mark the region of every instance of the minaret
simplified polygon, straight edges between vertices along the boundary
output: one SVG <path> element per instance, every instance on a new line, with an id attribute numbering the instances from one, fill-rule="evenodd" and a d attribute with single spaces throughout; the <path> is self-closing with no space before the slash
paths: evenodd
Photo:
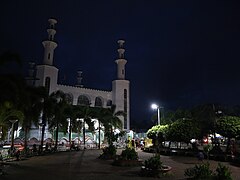
<path id="1" fill-rule="evenodd" d="M 127 62 L 127 61 L 124 56 L 125 50 L 123 46 L 123 45 L 125 41 L 123 40 L 118 40 L 117 42 L 119 46 L 118 50 L 118 59 L 114 61 L 117 63 L 117 80 L 114 80 L 112 83 L 112 104 L 116 105 L 116 111 L 122 111 L 125 113 L 125 117 L 119 116 L 123 124 L 123 129 L 128 130 L 130 130 L 130 96 L 129 89 L 130 83 L 129 81 L 125 79 L 125 65 Z"/>
<path id="2" fill-rule="evenodd" d="M 117 49 L 119 56 L 119 60 L 118 58 L 115 62 L 117 63 L 117 78 L 120 80 L 124 80 L 125 78 L 125 65 L 127 62 L 124 58 L 124 54 L 125 50 L 123 46 L 123 45 L 125 41 L 123 40 L 119 40 L 117 41 L 119 45 L 118 51 Z"/>
<path id="3" fill-rule="evenodd" d="M 42 43 L 44 47 L 44 55 L 43 64 L 48 65 L 53 65 L 53 62 L 54 50 L 57 46 L 57 44 L 58 43 L 54 42 L 54 37 L 56 33 L 55 26 L 55 24 L 58 22 L 54 19 L 50 19 L 48 20 L 49 24 L 49 28 L 47 29 L 48 35 L 48 40 L 43 41 Z"/>
<path id="4" fill-rule="evenodd" d="M 58 22 L 54 19 L 50 19 L 48 20 L 49 24 L 49 28 L 47 30 L 48 35 L 48 39 L 43 41 L 42 43 L 44 48 L 44 51 L 43 64 L 37 65 L 36 69 L 36 78 L 38 79 L 35 84 L 37 86 L 42 86 L 46 87 L 47 90 L 49 94 L 50 94 L 55 91 L 56 91 L 57 86 L 58 74 L 58 69 L 53 65 L 54 51 L 57 46 L 57 44 L 54 40 L 54 37 L 56 33 L 55 26 L 55 24 Z"/>
<path id="5" fill-rule="evenodd" d="M 77 82 L 76 86 L 79 87 L 83 87 L 82 82 L 82 74 L 83 72 L 79 70 L 77 72 Z"/>

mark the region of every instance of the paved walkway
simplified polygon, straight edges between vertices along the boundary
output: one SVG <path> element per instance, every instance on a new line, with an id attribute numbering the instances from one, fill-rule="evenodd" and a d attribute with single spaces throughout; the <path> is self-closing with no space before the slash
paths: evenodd
<path id="1" fill-rule="evenodd" d="M 139 177 L 140 167 L 119 167 L 111 165 L 111 160 L 105 161 L 107 160 L 96 159 L 102 151 L 100 150 L 87 150 L 83 151 L 79 151 L 65 152 L 58 153 L 42 156 L 38 156 L 30 158 L 26 160 L 11 162 L 11 165 L 6 167 L 7 175 L 1 176 L 0 177 L 1 180 L 14 180 L 18 179 L 31 180 L 51 180 L 55 179 L 60 180 L 97 180 L 106 179 L 121 180 L 129 179 L 139 180 L 144 179 L 151 180 L 156 178 L 143 177 Z M 186 168 L 193 167 L 197 163 L 201 163 L 195 158 L 191 157 L 169 156 L 163 156 L 162 154 L 161 159 L 163 163 L 172 167 L 172 171 L 168 176 L 160 179 L 184 179 L 184 171 Z M 225 162 L 222 164 L 224 164 L 229 166 L 232 172 L 232 174 L 235 180 L 240 180 L 238 176 L 240 169 L 239 167 L 232 166 Z M 155 154 L 149 153 L 145 153 L 140 150 L 138 151 L 139 157 L 144 161 Z M 211 168 L 215 168 L 218 162 L 214 161 L 210 161 Z M 118 153 L 122 152 L 119 149 Z"/>

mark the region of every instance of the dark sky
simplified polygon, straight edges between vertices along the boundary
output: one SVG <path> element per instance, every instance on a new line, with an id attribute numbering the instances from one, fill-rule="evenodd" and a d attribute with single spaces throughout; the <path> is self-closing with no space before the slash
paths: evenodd
<path id="1" fill-rule="evenodd" d="M 0 15 L 0 52 L 9 49 L 19 52 L 26 64 L 30 61 L 42 62 L 43 56 L 43 48 L 41 42 L 47 38 L 48 18 L 53 17 L 58 20 L 57 31 L 55 38 L 58 43 L 58 47 L 55 52 L 55 64 L 60 70 L 60 79 L 66 76 L 66 83 L 72 85 L 76 83 L 76 70 L 83 70 L 83 83 L 85 87 L 107 90 L 111 90 L 111 81 L 117 77 L 115 60 L 117 56 L 117 40 L 121 38 L 126 41 L 125 46 L 126 51 L 125 56 L 128 61 L 126 68 L 126 77 L 131 81 L 131 122 L 149 122 L 154 111 L 150 109 L 150 104 L 154 102 L 158 103 L 166 109 L 175 109 L 179 107 L 190 107 L 198 104 L 215 102 L 232 105 L 240 105 L 240 52 L 240 2 L 229 0 L 174 0 L 94 0 L 79 0 L 71 1 L 43 0 L 39 1 L 27 0 L 5 0 L 0 3 L 1 10 Z"/>

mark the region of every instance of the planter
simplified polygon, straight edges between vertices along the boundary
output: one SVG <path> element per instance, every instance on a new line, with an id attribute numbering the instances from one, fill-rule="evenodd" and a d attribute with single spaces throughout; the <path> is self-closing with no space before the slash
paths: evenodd
<path id="1" fill-rule="evenodd" d="M 173 168 L 171 167 L 166 165 L 162 165 L 160 169 L 153 169 L 147 168 L 144 166 L 141 167 L 141 173 L 139 173 L 143 176 L 152 177 L 158 177 L 162 174 L 164 174 L 168 172 Z"/>
<path id="2" fill-rule="evenodd" d="M 162 167 L 160 171 L 163 173 L 166 173 L 172 169 L 172 167 L 166 165 L 162 165 Z"/>

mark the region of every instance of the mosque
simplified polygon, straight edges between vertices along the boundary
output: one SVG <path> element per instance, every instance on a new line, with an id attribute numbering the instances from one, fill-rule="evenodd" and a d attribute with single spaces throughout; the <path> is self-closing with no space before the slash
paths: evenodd
<path id="1" fill-rule="evenodd" d="M 54 52 L 58 45 L 54 39 L 56 32 L 55 27 L 58 21 L 54 19 L 48 19 L 49 27 L 47 30 L 48 38 L 42 42 L 44 49 L 44 53 L 43 60 L 42 64 L 39 64 L 34 67 L 33 64 L 29 69 L 29 76 L 35 77 L 27 82 L 35 86 L 45 86 L 50 94 L 54 92 L 59 90 L 65 93 L 70 101 L 74 105 L 87 105 L 106 108 L 112 105 L 116 105 L 116 111 L 124 111 L 127 115 L 123 117 L 118 117 L 121 119 L 123 126 L 122 128 L 127 131 L 131 130 L 130 129 L 130 93 L 129 88 L 130 84 L 129 80 L 126 80 L 125 77 L 126 72 L 125 69 L 125 65 L 127 61 L 124 56 L 125 49 L 124 48 L 124 40 L 118 40 L 117 42 L 119 46 L 117 50 L 118 54 L 118 59 L 114 60 L 117 65 L 117 79 L 112 81 L 112 90 L 105 91 L 98 89 L 92 89 L 86 88 L 81 85 L 82 76 L 81 75 L 82 71 L 78 71 L 77 83 L 75 86 L 71 86 L 63 84 L 58 84 L 59 80 L 58 69 L 54 64 Z M 30 133 L 30 137 L 34 137 L 39 140 L 40 138 L 40 127 L 32 127 Z M 43 139 L 52 138 L 52 134 L 49 132 L 46 126 L 46 132 Z"/>

